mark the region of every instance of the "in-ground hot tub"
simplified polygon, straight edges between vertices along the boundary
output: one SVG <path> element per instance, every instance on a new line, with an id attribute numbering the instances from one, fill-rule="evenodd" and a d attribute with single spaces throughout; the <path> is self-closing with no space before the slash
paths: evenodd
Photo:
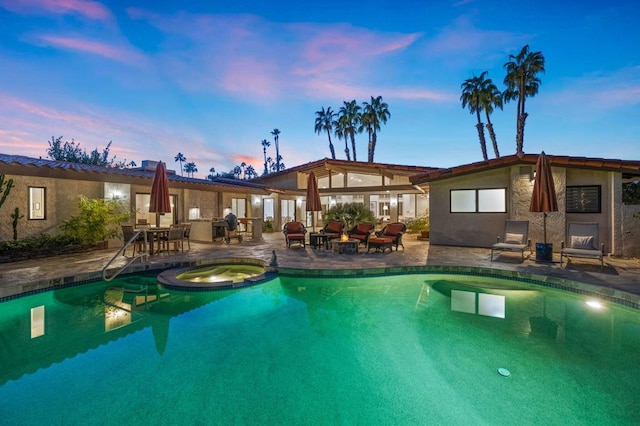
<path id="1" fill-rule="evenodd" d="M 159 274 L 157 278 L 159 283 L 163 286 L 176 289 L 201 290 L 213 290 L 239 288 L 258 284 L 273 277 L 274 273 L 273 268 L 268 267 L 264 261 L 258 259 L 244 258 L 234 258 L 232 259 L 218 259 L 210 261 L 202 265 L 184 268 L 178 268 L 165 271 Z"/>

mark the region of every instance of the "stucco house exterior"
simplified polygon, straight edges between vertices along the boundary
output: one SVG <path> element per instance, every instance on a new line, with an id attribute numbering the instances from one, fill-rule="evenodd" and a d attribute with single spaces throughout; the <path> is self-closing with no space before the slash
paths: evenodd
<path id="1" fill-rule="evenodd" d="M 410 177 L 417 174 L 424 174 L 438 169 L 429 167 L 336 160 L 324 158 L 254 179 L 254 181 L 282 191 L 273 208 L 274 229 L 280 229 L 288 221 L 294 220 L 303 222 L 307 227 L 312 225 L 312 213 L 305 211 L 306 188 L 309 174 L 313 172 L 317 180 L 323 211 L 316 214 L 315 223 L 321 223 L 323 215 L 333 205 L 347 203 L 362 203 L 370 209 L 381 225 L 388 222 L 403 221 L 427 212 L 429 198 L 428 185 L 416 185 L 411 182 Z"/>
<path id="2" fill-rule="evenodd" d="M 56 235 L 60 224 L 78 212 L 78 198 L 82 195 L 92 199 L 101 198 L 120 201 L 132 214 L 131 223 L 144 219 L 154 226 L 158 216 L 148 211 L 151 186 L 157 162 L 143 160 L 141 168 L 121 169 L 41 159 L 23 156 L 0 154 L 0 174 L 5 174 L 5 181 L 13 179 L 13 187 L 0 211 L 0 241 L 12 238 L 13 234 L 11 214 L 17 206 L 24 217 L 19 223 L 19 239 L 45 232 Z M 159 216 L 160 221 L 157 225 L 166 226 L 171 224 L 197 220 L 210 220 L 224 216 L 226 210 L 232 208 L 240 217 L 260 216 L 262 212 L 253 200 L 271 196 L 278 189 L 272 189 L 262 184 L 239 180 L 218 178 L 212 181 L 181 176 L 172 171 L 168 171 L 169 188 L 172 206 L 172 213 Z"/>
<path id="3" fill-rule="evenodd" d="M 415 185 L 428 185 L 430 196 L 429 204 L 431 228 L 430 244 L 479 247 L 490 247 L 504 231 L 505 219 L 530 221 L 529 235 L 533 243 L 543 242 L 543 214 L 529 212 L 534 179 L 535 164 L 538 158 L 537 154 L 525 154 L 521 156 L 512 155 L 486 161 L 435 170 L 413 176 L 410 181 Z M 547 242 L 552 243 L 555 251 L 559 251 L 569 222 L 595 222 L 599 223 L 600 241 L 605 243 L 605 252 L 613 255 L 640 256 L 640 218 L 633 217 L 640 212 L 640 206 L 622 204 L 622 183 L 640 179 L 640 161 L 546 155 L 551 165 L 558 202 L 558 211 L 549 213 L 547 219 Z"/>

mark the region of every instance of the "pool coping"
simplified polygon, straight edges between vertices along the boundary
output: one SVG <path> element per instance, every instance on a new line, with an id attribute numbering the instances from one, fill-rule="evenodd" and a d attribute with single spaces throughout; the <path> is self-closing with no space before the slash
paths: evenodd
<path id="1" fill-rule="evenodd" d="M 350 278 L 390 275 L 415 274 L 447 274 L 491 277 L 516 281 L 570 292 L 593 297 L 635 309 L 640 310 L 640 296 L 616 289 L 584 283 L 562 278 L 492 268 L 469 266 L 431 265 L 405 266 L 395 266 L 353 269 L 314 269 L 282 267 L 272 267 L 265 265 L 266 272 L 264 278 L 248 284 L 255 285 L 270 280 L 276 276 L 293 277 L 324 278 L 331 277 Z M 102 271 L 97 271 L 77 275 L 41 280 L 11 287 L 18 292 L 0 297 L 0 303 L 6 301 L 46 291 L 75 286 L 102 280 Z M 136 273 L 177 268 L 189 268 L 217 264 L 222 262 L 239 263 L 246 262 L 250 259 L 260 264 L 266 263 L 259 259 L 243 257 L 228 257 L 230 258 L 202 259 L 197 260 L 131 265 L 127 270 L 127 275 Z M 199 289 L 199 291 L 216 291 L 216 289 Z M 219 289 L 240 288 L 236 287 L 224 287 Z M 106 272 L 116 272 L 110 270 Z"/>

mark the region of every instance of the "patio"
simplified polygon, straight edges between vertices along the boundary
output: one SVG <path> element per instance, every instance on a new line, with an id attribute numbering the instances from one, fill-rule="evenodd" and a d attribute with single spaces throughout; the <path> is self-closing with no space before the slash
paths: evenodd
<path id="1" fill-rule="evenodd" d="M 239 243 L 234 241 L 230 244 L 191 242 L 191 250 L 174 255 L 150 256 L 150 268 L 157 269 L 174 266 L 203 259 L 250 257 L 270 261 L 275 251 L 279 267 L 302 269 L 360 269 L 405 266 L 448 266 L 489 268 L 570 280 L 640 295 L 640 262 L 636 259 L 606 258 L 604 271 L 600 271 L 599 262 L 588 260 L 577 260 L 566 269 L 560 269 L 558 252 L 554 254 L 554 263 L 535 263 L 534 254 L 521 263 L 519 254 L 503 254 L 491 262 L 489 258 L 490 249 L 446 246 L 430 246 L 427 241 L 418 241 L 414 235 L 406 235 L 404 239 L 405 250 L 382 253 L 361 251 L 354 254 L 341 254 L 326 250 L 315 250 L 309 247 L 287 249 L 281 232 L 264 234 L 264 241 L 257 243 L 249 241 Z M 100 277 L 102 269 L 119 248 L 86 253 L 0 264 L 0 298 L 58 285 Z M 117 260 L 113 265 L 124 265 L 125 257 Z"/>

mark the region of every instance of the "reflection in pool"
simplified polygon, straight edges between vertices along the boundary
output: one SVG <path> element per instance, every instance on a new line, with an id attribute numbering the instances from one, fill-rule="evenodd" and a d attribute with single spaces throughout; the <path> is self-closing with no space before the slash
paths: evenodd
<path id="1" fill-rule="evenodd" d="M 427 274 L 344 279 L 276 278 L 254 287 L 210 292 L 178 292 L 158 287 L 153 274 L 117 278 L 111 283 L 95 283 L 25 297 L 0 304 L 0 415 L 4 424 L 62 423 L 66 424 L 121 423 L 125 415 L 127 423 L 200 424 L 486 424 L 633 423 L 637 421 L 640 368 L 640 312 L 625 307 L 601 303 L 599 308 L 582 296 L 491 278 Z M 508 370 L 509 377 L 499 374 L 501 368 Z"/>

